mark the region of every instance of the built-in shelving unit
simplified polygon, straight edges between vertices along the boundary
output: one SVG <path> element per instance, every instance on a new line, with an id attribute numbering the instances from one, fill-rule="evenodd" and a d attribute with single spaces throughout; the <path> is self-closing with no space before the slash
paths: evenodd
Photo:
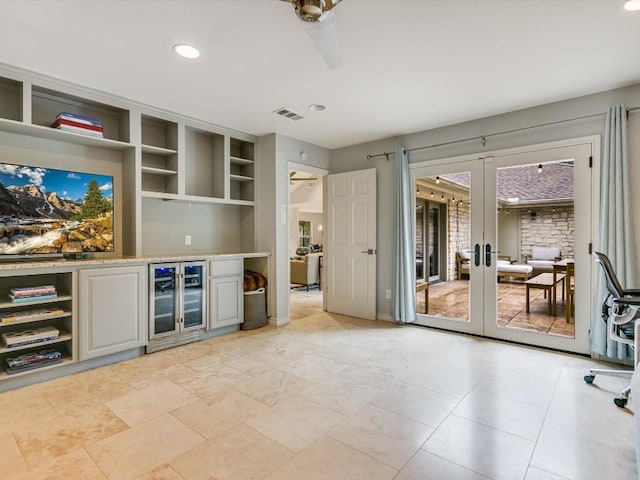
<path id="1" fill-rule="evenodd" d="M 15 163 L 47 168 L 67 169 L 113 176 L 114 182 L 115 255 L 142 255 L 158 251 L 157 243 L 149 242 L 150 238 L 159 238 L 165 205 L 158 202 L 171 201 L 170 213 L 174 219 L 184 218 L 185 223 L 179 236 L 180 224 L 172 239 L 173 251 L 191 251 L 184 244 L 184 235 L 193 233 L 196 240 L 217 237 L 199 248 L 228 249 L 238 245 L 225 243 L 227 239 L 252 238 L 256 151 L 256 139 L 252 136 L 117 97 L 8 66 L 0 66 L 0 147 Z M 51 128 L 52 124 L 61 112 L 95 118 L 103 125 L 104 139 Z M 218 237 L 214 230 L 194 227 L 200 214 L 212 222 L 223 221 L 230 234 Z M 190 204 L 199 206 L 190 210 Z"/>
<path id="2" fill-rule="evenodd" d="M 23 332 L 43 327 L 54 327 L 59 333 L 57 338 L 34 343 L 8 347 L 4 342 L 0 341 L 0 381 L 34 372 L 57 367 L 74 361 L 74 344 L 75 338 L 73 316 L 73 273 L 69 272 L 43 274 L 7 276 L 0 278 L 0 335 L 12 332 Z M 62 363 L 47 365 L 9 375 L 6 372 L 8 359 L 52 349 L 61 353 Z M 9 294 L 12 288 L 45 286 L 43 285 L 54 285 L 58 298 L 41 300 L 36 298 L 32 301 L 16 303 L 10 299 Z"/>
<path id="3" fill-rule="evenodd" d="M 178 150 L 178 126 L 176 122 L 169 121 L 147 115 L 142 115 L 141 126 L 141 133 L 142 141 L 141 148 L 142 160 L 141 164 L 142 184 L 141 192 L 152 192 L 174 195 L 179 193 Z"/>
<path id="4" fill-rule="evenodd" d="M 235 138 L 230 138 L 230 198 L 235 200 L 250 201 L 254 201 L 254 168 L 255 150 L 254 143 Z"/>

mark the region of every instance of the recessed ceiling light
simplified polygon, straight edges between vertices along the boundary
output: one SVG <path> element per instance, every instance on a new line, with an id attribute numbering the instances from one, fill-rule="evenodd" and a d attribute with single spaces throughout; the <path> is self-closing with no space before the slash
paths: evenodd
<path id="1" fill-rule="evenodd" d="M 326 110 L 326 106 L 321 104 L 310 104 L 308 107 L 309 110 L 314 111 L 322 111 Z"/>
<path id="2" fill-rule="evenodd" d="M 173 46 L 173 51 L 177 54 L 185 58 L 191 59 L 195 59 L 199 57 L 200 53 L 197 48 L 191 45 L 187 44 L 177 44 Z"/>
<path id="3" fill-rule="evenodd" d="M 640 0 L 627 0 L 624 4 L 624 9 L 628 11 L 636 11 L 640 10 Z"/>

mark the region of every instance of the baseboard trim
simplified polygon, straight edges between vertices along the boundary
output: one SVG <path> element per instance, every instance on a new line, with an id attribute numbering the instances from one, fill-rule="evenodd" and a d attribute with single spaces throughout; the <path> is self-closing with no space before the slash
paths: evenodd
<path id="1" fill-rule="evenodd" d="M 280 318 L 273 317 L 269 317 L 268 321 L 269 325 L 277 326 L 277 327 L 286 325 L 290 323 L 290 319 L 288 317 Z"/>
<path id="2" fill-rule="evenodd" d="M 380 313 L 376 313 L 376 320 L 384 321 L 394 323 L 396 323 L 391 315 L 387 314 Z"/>

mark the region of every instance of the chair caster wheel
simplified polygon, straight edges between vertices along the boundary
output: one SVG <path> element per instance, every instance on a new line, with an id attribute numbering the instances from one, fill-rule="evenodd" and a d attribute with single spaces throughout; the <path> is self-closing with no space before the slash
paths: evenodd
<path id="1" fill-rule="evenodd" d="M 615 398 L 614 401 L 615 405 L 620 408 L 624 408 L 626 405 L 628 400 L 624 398 Z"/>
<path id="2" fill-rule="evenodd" d="M 584 381 L 588 384 L 592 384 L 595 378 L 595 375 L 585 375 L 584 377 Z"/>

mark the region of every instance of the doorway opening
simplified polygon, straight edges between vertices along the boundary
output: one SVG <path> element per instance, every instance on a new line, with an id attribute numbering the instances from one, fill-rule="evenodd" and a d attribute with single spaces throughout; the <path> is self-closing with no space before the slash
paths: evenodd
<path id="1" fill-rule="evenodd" d="M 323 252 L 325 224 L 323 206 L 323 175 L 316 170 L 306 169 L 301 165 L 296 168 L 290 167 L 289 176 L 289 235 L 288 246 L 290 262 L 290 287 L 289 291 L 290 319 L 294 320 L 307 317 L 322 311 L 324 303 L 323 286 Z"/>

